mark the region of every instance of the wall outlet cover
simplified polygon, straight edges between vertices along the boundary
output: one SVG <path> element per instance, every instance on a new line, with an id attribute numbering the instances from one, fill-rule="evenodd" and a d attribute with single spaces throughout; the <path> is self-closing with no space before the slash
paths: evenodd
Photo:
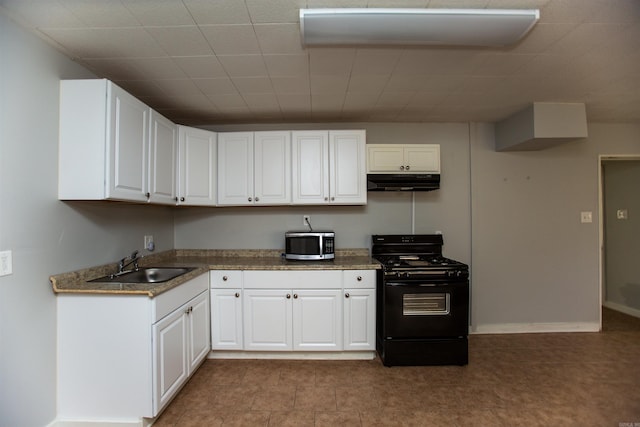
<path id="1" fill-rule="evenodd" d="M 592 223 L 592 212 L 590 211 L 583 211 L 585 212 L 581 212 L 581 222 L 584 223 Z"/>
<path id="2" fill-rule="evenodd" d="M 4 276 L 12 274 L 12 251 L 8 250 L 9 251 L 4 251 L 0 252 L 0 276 Z"/>

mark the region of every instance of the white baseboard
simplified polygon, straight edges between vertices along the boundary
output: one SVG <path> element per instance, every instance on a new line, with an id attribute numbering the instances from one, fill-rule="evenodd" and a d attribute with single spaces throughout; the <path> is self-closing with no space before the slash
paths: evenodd
<path id="1" fill-rule="evenodd" d="M 271 351 L 242 351 L 216 350 L 210 352 L 207 357 L 209 359 L 278 359 L 282 360 L 286 359 L 291 360 L 373 360 L 376 356 L 376 351 L 360 351 L 338 352 L 303 352 L 293 351 L 289 352 Z"/>
<path id="2" fill-rule="evenodd" d="M 617 311 L 636 317 L 640 318 L 640 310 L 620 304 L 612 302 L 605 301 L 604 303 L 603 301 L 603 306 L 611 309 Z"/>
<path id="3" fill-rule="evenodd" d="M 567 323 L 559 322 L 557 323 L 524 323 L 502 324 L 494 324 L 478 325 L 472 329 L 471 334 L 502 334 L 525 333 L 549 333 L 572 332 L 600 332 L 600 324 L 597 322 L 573 322 Z"/>
<path id="4" fill-rule="evenodd" d="M 56 420 L 48 425 L 46 427 L 149 427 L 156 419 L 148 419 L 144 418 L 140 420 L 124 421 L 116 420 L 118 421 L 110 420 Z"/>

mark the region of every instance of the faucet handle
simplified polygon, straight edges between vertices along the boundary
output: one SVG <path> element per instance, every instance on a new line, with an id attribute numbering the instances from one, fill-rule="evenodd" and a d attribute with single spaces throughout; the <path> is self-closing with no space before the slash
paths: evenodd
<path id="1" fill-rule="evenodd" d="M 138 250 L 136 250 L 131 254 L 130 259 L 132 259 L 132 260 L 136 258 L 138 254 Z"/>

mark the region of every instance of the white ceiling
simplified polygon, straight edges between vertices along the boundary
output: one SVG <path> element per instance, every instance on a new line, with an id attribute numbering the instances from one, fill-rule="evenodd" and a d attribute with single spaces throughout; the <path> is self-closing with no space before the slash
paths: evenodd
<path id="1" fill-rule="evenodd" d="M 177 123 L 196 125 L 230 123 L 287 122 L 423 122 L 498 121 L 534 102 L 585 102 L 589 121 L 640 122 L 640 0 L 65 0 L 0 0 L 0 9 L 76 61 L 116 83 Z M 326 7 L 493 8 L 540 9 L 541 20 L 519 44 L 505 48 L 480 48 L 388 47 L 304 48 L 300 42 L 298 9 Z"/>

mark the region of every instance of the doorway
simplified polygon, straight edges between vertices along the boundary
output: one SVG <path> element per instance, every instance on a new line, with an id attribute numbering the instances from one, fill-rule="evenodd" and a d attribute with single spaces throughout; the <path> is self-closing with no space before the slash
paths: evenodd
<path id="1" fill-rule="evenodd" d="M 603 308 L 602 319 L 602 330 L 609 330 L 613 322 L 617 322 L 621 315 L 632 316 L 640 319 L 640 191 L 640 156 L 600 156 L 601 188 L 601 201 L 600 206 L 602 254 L 601 261 L 602 304 Z"/>

